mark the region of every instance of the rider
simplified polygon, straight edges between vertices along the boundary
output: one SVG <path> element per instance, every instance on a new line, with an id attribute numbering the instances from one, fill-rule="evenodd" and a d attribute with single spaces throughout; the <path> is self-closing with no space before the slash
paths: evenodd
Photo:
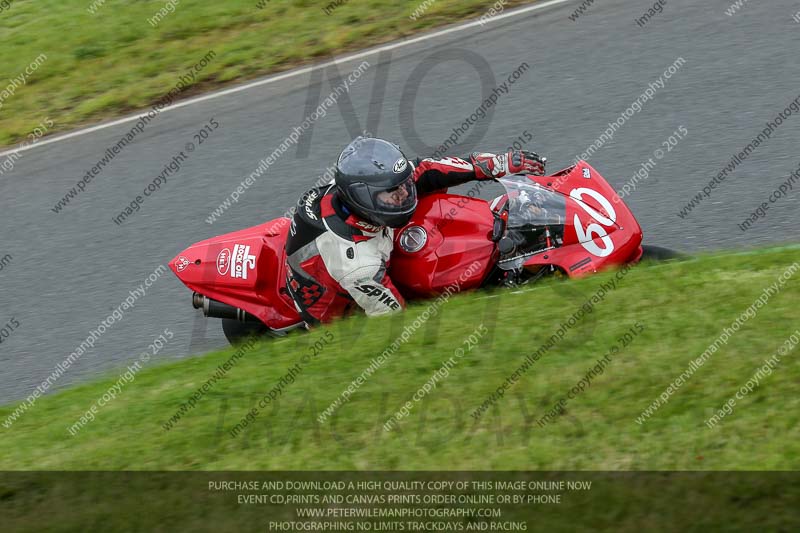
<path id="1" fill-rule="evenodd" d="M 544 175 L 545 159 L 532 152 L 515 150 L 499 155 L 475 152 L 465 159 L 450 157 L 409 161 L 397 145 L 381 139 L 358 137 L 343 150 L 337 161 L 334 180 L 330 184 L 308 191 L 301 197 L 292 220 L 286 245 L 287 265 L 287 288 L 303 319 L 311 325 L 345 315 L 357 304 L 369 315 L 378 315 L 401 309 L 405 302 L 386 272 L 394 241 L 394 228 L 405 227 L 417 207 L 417 196 L 444 191 L 449 187 L 475 180 L 488 180 L 522 172 L 538 175 Z"/>

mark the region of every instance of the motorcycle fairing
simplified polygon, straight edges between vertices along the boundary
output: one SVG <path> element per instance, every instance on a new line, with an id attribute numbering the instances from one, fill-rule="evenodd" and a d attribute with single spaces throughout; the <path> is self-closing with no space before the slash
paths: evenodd
<path id="1" fill-rule="evenodd" d="M 286 292 L 285 242 L 288 235 L 290 219 L 280 218 L 256 226 L 215 237 L 196 243 L 185 250 L 170 263 L 170 267 L 184 284 L 191 289 L 210 298 L 244 310 L 255 316 L 270 328 L 279 329 L 293 325 L 301 321 L 293 302 Z M 186 258 L 190 263 L 184 267 Z"/>
<path id="2" fill-rule="evenodd" d="M 508 200 L 508 193 L 490 205 L 482 199 L 439 193 L 420 197 L 418 208 L 408 225 L 395 231 L 395 245 L 388 268 L 391 279 L 407 298 L 433 296 L 451 287 L 461 291 L 479 288 L 501 258 L 497 243 L 509 221 L 508 212 L 501 213 Z M 542 248 L 542 232 L 532 231 L 538 246 L 526 250 L 520 266 L 531 267 L 554 264 L 570 277 L 580 276 L 611 266 L 637 261 L 641 255 L 641 229 L 630 211 L 600 174 L 587 163 L 581 161 L 551 176 L 517 176 L 512 178 L 527 180 L 549 190 L 546 196 L 559 195 L 564 201 L 553 202 L 546 216 L 523 221 L 535 231 L 538 225 L 549 229 Z M 187 287 L 211 299 L 245 310 L 274 330 L 289 327 L 302 321 L 286 289 L 285 243 L 291 222 L 288 218 L 279 218 L 256 226 L 198 242 L 183 251 L 170 262 L 170 267 Z"/>
<path id="3" fill-rule="evenodd" d="M 433 296 L 443 292 L 449 287 L 458 286 L 460 291 L 479 287 L 494 265 L 498 255 L 495 244 L 490 238 L 493 225 L 493 215 L 485 200 L 450 194 L 436 193 L 420 198 L 417 209 L 409 224 L 399 230 L 395 230 L 395 244 L 389 267 L 389 273 L 394 284 L 406 298 Z M 404 242 L 404 233 L 412 229 L 425 235 L 425 242 L 421 249 L 412 252 Z"/>
<path id="4" fill-rule="evenodd" d="M 570 277 L 579 277 L 608 267 L 638 260 L 641 255 L 642 230 L 629 209 L 603 177 L 585 161 L 580 161 L 574 165 L 564 169 L 551 176 L 526 176 L 534 182 L 559 193 L 566 198 L 566 216 L 564 228 L 564 245 L 526 259 L 523 265 L 528 266 L 554 264 Z"/>

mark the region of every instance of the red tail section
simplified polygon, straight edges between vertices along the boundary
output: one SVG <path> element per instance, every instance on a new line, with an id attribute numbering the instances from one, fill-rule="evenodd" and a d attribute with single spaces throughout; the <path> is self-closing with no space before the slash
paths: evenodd
<path id="1" fill-rule="evenodd" d="M 201 241 L 189 247 L 170 262 L 170 267 L 187 287 L 207 297 L 244 310 L 258 318 L 270 328 L 279 329 L 293 325 L 301 321 L 292 301 L 285 291 L 286 268 L 284 247 L 290 221 L 284 217 L 260 225 Z"/>

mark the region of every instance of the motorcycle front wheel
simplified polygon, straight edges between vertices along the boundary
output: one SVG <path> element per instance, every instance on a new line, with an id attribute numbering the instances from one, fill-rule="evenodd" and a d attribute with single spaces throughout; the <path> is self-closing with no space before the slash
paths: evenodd
<path id="1" fill-rule="evenodd" d="M 653 261 L 660 261 L 677 260 L 688 259 L 687 255 L 671 249 L 663 247 L 648 245 L 642 245 L 643 252 L 640 261 L 644 261 L 648 260 Z"/>

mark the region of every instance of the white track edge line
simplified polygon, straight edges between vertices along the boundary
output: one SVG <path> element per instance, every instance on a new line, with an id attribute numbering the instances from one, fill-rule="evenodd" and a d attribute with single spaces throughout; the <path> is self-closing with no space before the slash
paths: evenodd
<path id="1" fill-rule="evenodd" d="M 227 95 L 248 90 L 252 88 L 270 84 L 289 78 L 307 73 L 313 70 L 351 61 L 376 54 L 477 26 L 482 25 L 480 19 L 405 40 L 358 52 L 322 63 L 303 67 L 231 88 L 218 91 L 172 104 L 162 109 L 159 114 Z M 49 138 L 30 144 L 21 145 L 15 148 L 0 152 L 0 157 L 27 151 L 35 148 L 81 136 L 98 131 L 137 120 L 147 111 L 142 111 L 137 114 Z M 510 11 L 492 17 L 485 21 L 483 25 L 487 25 L 500 20 L 563 3 L 571 0 L 550 0 Z"/>

